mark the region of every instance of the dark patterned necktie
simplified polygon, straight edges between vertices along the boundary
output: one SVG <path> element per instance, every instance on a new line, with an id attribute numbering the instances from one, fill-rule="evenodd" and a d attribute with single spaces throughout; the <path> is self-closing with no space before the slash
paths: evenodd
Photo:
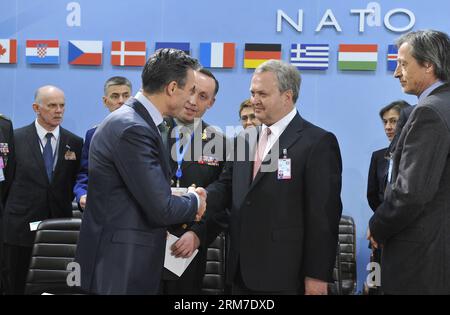
<path id="1" fill-rule="evenodd" d="M 51 144 L 51 140 L 53 136 L 53 134 L 51 133 L 47 133 L 45 137 L 47 138 L 47 140 L 46 144 L 43 149 L 43 156 L 45 164 L 47 175 L 50 182 L 52 178 L 52 177 L 54 161 L 54 157 L 52 148 Z"/>

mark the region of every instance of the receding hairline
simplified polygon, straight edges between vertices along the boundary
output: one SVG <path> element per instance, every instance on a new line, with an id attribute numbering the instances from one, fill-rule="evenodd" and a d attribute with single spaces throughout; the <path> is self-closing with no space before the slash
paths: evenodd
<path id="1" fill-rule="evenodd" d="M 34 97 L 34 103 L 37 104 L 41 104 L 42 97 L 44 93 L 57 92 L 61 93 L 64 97 L 65 96 L 63 91 L 59 88 L 55 86 L 51 85 L 47 85 L 45 86 L 39 87 L 36 91 Z"/>

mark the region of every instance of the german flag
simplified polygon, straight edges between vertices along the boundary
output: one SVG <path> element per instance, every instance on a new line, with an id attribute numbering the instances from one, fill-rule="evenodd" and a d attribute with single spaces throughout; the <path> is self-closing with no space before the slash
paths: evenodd
<path id="1" fill-rule="evenodd" d="M 259 65 L 268 60 L 271 59 L 281 60 L 281 44 L 272 44 L 250 43 L 245 43 L 244 60 L 244 68 L 248 68 L 253 69 L 258 67 Z"/>

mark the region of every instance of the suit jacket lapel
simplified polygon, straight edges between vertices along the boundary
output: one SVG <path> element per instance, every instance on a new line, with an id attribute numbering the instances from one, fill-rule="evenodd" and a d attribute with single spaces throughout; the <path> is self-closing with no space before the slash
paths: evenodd
<path id="1" fill-rule="evenodd" d="M 253 161 L 255 156 L 257 144 L 258 143 L 262 127 L 258 126 L 255 130 L 250 130 L 250 134 L 248 141 L 245 142 L 246 146 L 245 150 L 246 154 L 248 153 L 247 161 L 249 161 L 250 162 L 242 163 L 242 173 L 244 177 L 245 185 L 246 188 L 250 188 L 251 185 L 253 180 L 253 175 L 254 161 Z M 256 136 L 251 136 L 251 132 L 256 132 Z"/>
<path id="2" fill-rule="evenodd" d="M 235 138 L 236 143 L 235 147 L 233 169 L 233 186 L 237 186 L 233 189 L 236 193 L 236 204 L 241 205 L 250 189 L 252 183 L 253 167 L 254 163 L 253 160 L 258 139 L 258 135 L 261 129 L 260 127 L 254 128 L 253 127 L 245 130 Z M 239 180 L 234 180 L 236 175 Z M 244 150 L 244 154 L 242 154 L 242 150 Z M 245 147 L 242 149 L 242 144 Z"/>
<path id="3" fill-rule="evenodd" d="M 39 169 L 41 170 L 41 175 L 47 183 L 49 183 L 46 171 L 45 165 L 40 146 L 40 140 L 37 133 L 34 121 L 32 124 L 27 127 L 27 134 L 28 132 L 27 140 L 29 144 L 29 147 L 32 154 L 35 159 Z"/>
<path id="4" fill-rule="evenodd" d="M 133 108 L 138 114 L 150 127 L 150 128 L 154 130 L 157 135 L 160 135 L 159 131 L 153 120 L 148 112 L 142 104 L 137 100 L 133 98 L 128 104 L 125 104 Z M 162 156 L 161 161 L 162 159 L 162 167 L 165 171 L 169 181 L 170 181 L 170 167 L 168 164 L 168 154 L 164 148 L 164 144 L 163 144 L 161 136 L 157 137 L 159 143 L 159 147 L 164 149 L 159 152 Z"/>
<path id="5" fill-rule="evenodd" d="M 168 133 L 168 150 L 169 162 L 172 174 L 173 173 L 174 174 L 176 170 L 177 166 L 177 162 L 173 159 L 172 158 L 172 153 L 171 151 L 175 144 L 175 138 L 171 136 L 174 128 L 176 124 L 173 118 L 166 118 L 167 124 L 169 128 Z"/>
<path id="6" fill-rule="evenodd" d="M 57 149 L 58 151 L 56 156 L 57 160 L 56 165 L 54 171 L 53 178 L 56 176 L 57 172 L 60 172 L 63 164 L 63 157 L 65 156 L 65 152 L 67 152 L 67 150 L 70 150 L 70 146 L 68 143 L 68 135 L 66 131 L 66 130 L 61 127 L 60 128 L 60 138 L 58 142 L 58 146 Z M 78 159 L 81 157 L 75 157 Z"/>
<path id="7" fill-rule="evenodd" d="M 298 113 L 297 113 L 280 136 L 277 142 L 273 145 L 272 149 L 273 148 L 279 147 L 279 153 L 277 159 L 274 163 L 278 163 L 278 158 L 282 157 L 283 153 L 283 149 L 287 149 L 289 158 L 289 148 L 296 142 L 301 138 L 301 132 L 304 126 L 304 122 Z M 249 188 L 249 192 L 267 173 L 268 172 L 258 172 L 255 178 L 251 183 Z M 254 163 L 246 163 L 252 165 L 252 169 Z"/>

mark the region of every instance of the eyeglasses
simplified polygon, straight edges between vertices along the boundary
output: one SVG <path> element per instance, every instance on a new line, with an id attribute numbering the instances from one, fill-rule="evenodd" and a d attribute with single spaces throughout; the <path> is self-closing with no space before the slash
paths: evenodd
<path id="1" fill-rule="evenodd" d="M 256 117 L 255 114 L 252 114 L 248 115 L 242 115 L 240 119 L 242 121 L 252 120 L 251 121 L 255 120 Z"/>

